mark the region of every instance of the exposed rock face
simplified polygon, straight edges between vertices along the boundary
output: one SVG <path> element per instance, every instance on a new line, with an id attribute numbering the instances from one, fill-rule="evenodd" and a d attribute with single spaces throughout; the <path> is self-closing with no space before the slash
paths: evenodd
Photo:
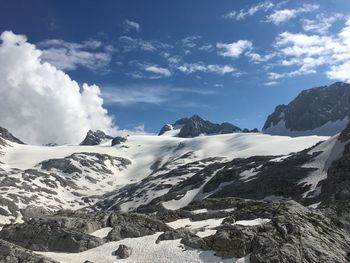
<path id="1" fill-rule="evenodd" d="M 23 142 L 11 134 L 7 129 L 0 127 L 0 144 L 4 144 L 3 138 L 5 140 L 6 140 L 20 144 L 24 144 Z"/>
<path id="2" fill-rule="evenodd" d="M 303 91 L 291 102 L 287 105 L 278 105 L 275 110 L 268 118 L 263 128 L 264 133 L 282 135 L 289 135 L 293 136 L 313 134 L 318 135 L 334 135 L 344 129 L 349 120 L 350 104 L 350 84 L 338 82 L 328 86 L 318 87 Z"/>
<path id="3" fill-rule="evenodd" d="M 112 241 L 116 241 L 121 240 L 125 238 L 132 238 L 139 237 L 147 235 L 155 234 L 157 232 L 167 231 L 171 229 L 164 223 L 160 221 L 145 215 L 133 213 L 115 213 L 110 216 L 108 221 L 108 225 L 112 226 L 113 228 L 109 233 L 106 239 Z"/>
<path id="4" fill-rule="evenodd" d="M 216 234 L 203 238 L 184 238 L 181 242 L 189 246 L 206 250 L 215 250 L 217 255 L 224 257 L 242 257 L 250 254 L 250 262 L 256 263 L 271 262 L 349 262 L 348 250 L 350 247 L 350 240 L 348 234 L 330 219 L 319 212 L 305 207 L 293 201 L 268 202 L 254 201 L 242 201 L 237 202 L 236 210 L 233 211 L 231 216 L 237 220 L 250 220 L 258 218 L 267 218 L 271 219 L 270 221 L 259 225 L 247 226 L 225 223 L 218 227 Z M 221 200 L 225 203 L 225 198 Z"/>
<path id="5" fill-rule="evenodd" d="M 169 131 L 173 130 L 173 126 L 170 124 L 165 124 L 161 129 L 159 133 L 157 134 L 160 135 L 161 135 L 168 131 Z"/>
<path id="6" fill-rule="evenodd" d="M 209 121 L 203 119 L 197 115 L 193 115 L 192 117 L 188 118 L 183 118 L 175 122 L 173 125 L 169 124 L 164 125 L 160 131 L 159 136 L 167 131 L 171 130 L 175 127 L 181 127 L 179 134 L 176 136 L 184 138 L 189 138 L 198 136 L 202 134 L 208 135 L 217 134 L 225 134 L 229 133 L 238 132 L 242 130 L 238 127 L 229 123 L 216 124 Z"/>
<path id="7" fill-rule="evenodd" d="M 52 217 L 50 218 L 34 219 L 26 223 L 21 224 L 5 225 L 0 232 L 0 238 L 25 248 L 37 251 L 46 251 L 69 252 L 73 253 L 80 252 L 102 245 L 104 243 L 102 239 L 89 235 L 79 231 L 74 227 L 67 227 L 71 223 L 69 218 L 58 218 Z"/>
<path id="8" fill-rule="evenodd" d="M 113 170 L 112 172 L 106 163 L 108 163 L 122 171 L 126 166 L 131 164 L 130 160 L 119 157 L 116 157 L 105 154 L 94 153 L 84 152 L 79 153 L 75 153 L 69 156 L 59 159 L 51 159 L 41 162 L 37 166 L 46 171 L 54 171 L 56 170 L 66 174 L 81 174 L 88 169 L 103 174 L 113 174 Z"/>
<path id="9" fill-rule="evenodd" d="M 133 249 L 131 247 L 121 244 L 118 248 L 115 253 L 120 257 L 120 258 L 125 259 L 131 256 L 132 254 Z"/>
<path id="10" fill-rule="evenodd" d="M 113 146 L 121 144 L 127 141 L 127 138 L 126 137 L 118 136 L 114 138 L 113 139 L 111 143 L 111 146 Z"/>
<path id="11" fill-rule="evenodd" d="M 94 132 L 94 131 L 89 130 L 85 138 L 80 144 L 81 145 L 97 145 L 101 143 L 106 140 L 113 139 L 113 137 L 106 134 L 102 131 L 98 130 Z"/>
<path id="12" fill-rule="evenodd" d="M 8 242 L 0 239 L 0 262 L 7 263 L 58 263 L 58 262 L 51 259 L 46 258 L 46 257 L 35 254 L 31 251 L 27 250 L 23 248 Z"/>

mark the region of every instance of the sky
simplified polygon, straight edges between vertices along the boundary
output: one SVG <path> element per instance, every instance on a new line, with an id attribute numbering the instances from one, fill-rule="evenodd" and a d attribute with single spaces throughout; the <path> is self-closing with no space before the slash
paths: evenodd
<path id="1" fill-rule="evenodd" d="M 80 139 L 88 129 L 101 129 L 112 133 L 116 130 L 157 133 L 164 123 L 172 123 L 180 118 L 197 114 L 213 122 L 230 122 L 242 128 L 261 128 L 267 117 L 278 104 L 290 102 L 303 89 L 330 84 L 337 81 L 350 82 L 350 0 L 321 0 L 275 1 L 229 0 L 211 1 L 207 0 L 91 1 L 0 0 L 0 93 L 2 100 L 0 107 L 0 125 L 7 127 L 31 142 L 38 143 L 57 141 L 62 143 L 74 141 L 73 137 Z"/>

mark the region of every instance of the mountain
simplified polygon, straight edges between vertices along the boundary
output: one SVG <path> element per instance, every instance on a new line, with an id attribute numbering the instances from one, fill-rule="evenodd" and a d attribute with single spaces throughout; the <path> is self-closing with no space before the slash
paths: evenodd
<path id="1" fill-rule="evenodd" d="M 173 124 L 167 124 L 162 127 L 158 135 L 161 135 L 167 132 L 172 131 L 177 137 L 186 138 L 190 138 L 198 136 L 202 134 L 205 135 L 221 134 L 225 134 L 239 132 L 242 130 L 240 128 L 232 124 L 227 122 L 220 124 L 216 124 L 209 121 L 202 119 L 199 115 L 194 115 L 189 118 L 183 118 L 178 120 Z"/>
<path id="2" fill-rule="evenodd" d="M 0 127 L 0 140 L 1 138 L 0 144 L 4 143 L 4 139 L 5 140 L 16 143 L 20 144 L 24 144 L 23 142 L 11 134 L 7 129 Z"/>
<path id="3" fill-rule="evenodd" d="M 80 144 L 81 145 L 97 145 L 107 140 L 113 139 L 113 137 L 106 134 L 102 131 L 99 130 L 95 131 L 89 130 L 85 138 Z"/>
<path id="4" fill-rule="evenodd" d="M 273 113 L 268 116 L 263 128 L 263 132 L 267 134 L 277 135 L 298 136 L 311 135 L 332 136 L 343 130 L 349 122 L 350 106 L 350 84 L 339 82 L 337 82 L 331 85 L 314 88 L 302 91 L 296 98 L 287 105 L 278 105 Z"/>
<path id="5" fill-rule="evenodd" d="M 0 262 L 112 262 L 117 259 L 117 255 L 128 256 L 131 262 L 305 262 L 349 262 L 350 240 L 350 182 L 350 123 L 341 133 L 331 137 L 313 136 L 293 137 L 241 132 L 189 138 L 147 135 L 131 135 L 127 137 L 103 138 L 98 145 L 65 145 L 56 147 L 21 144 L 6 133 L 1 133 L 0 156 Z M 175 125 L 186 125 L 186 119 L 182 119 Z"/>

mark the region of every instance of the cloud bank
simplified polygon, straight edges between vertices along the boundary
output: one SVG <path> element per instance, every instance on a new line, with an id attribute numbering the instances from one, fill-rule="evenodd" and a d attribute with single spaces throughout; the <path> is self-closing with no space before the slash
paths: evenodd
<path id="1" fill-rule="evenodd" d="M 109 133 L 114 131 L 112 121 L 103 105 L 99 87 L 93 85 L 83 84 L 81 87 L 65 73 L 50 64 L 41 61 L 42 52 L 33 45 L 28 42 L 25 36 L 15 34 L 10 31 L 5 31 L 0 36 L 0 95 L 1 99 L 0 108 L 0 125 L 8 129 L 22 140 L 28 143 L 40 144 L 54 142 L 61 144 L 66 143 L 77 143 L 81 141 L 89 129 L 95 130 L 99 129 Z"/>

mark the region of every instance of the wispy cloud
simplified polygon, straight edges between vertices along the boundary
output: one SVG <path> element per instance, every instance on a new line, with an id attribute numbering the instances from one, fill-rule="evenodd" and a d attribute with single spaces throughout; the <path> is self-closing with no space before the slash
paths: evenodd
<path id="1" fill-rule="evenodd" d="M 145 66 L 145 71 L 150 72 L 154 74 L 159 75 L 164 77 L 168 77 L 171 76 L 171 72 L 166 68 L 160 67 L 156 65 Z"/>
<path id="2" fill-rule="evenodd" d="M 246 9 L 242 9 L 238 11 L 233 11 L 226 14 L 221 17 L 229 19 L 242 20 L 246 18 L 246 17 L 255 15 L 257 12 L 262 11 L 267 11 L 275 6 L 274 5 L 271 1 L 266 1 L 255 5 L 253 5 Z"/>
<path id="3" fill-rule="evenodd" d="M 267 22 L 270 22 L 276 25 L 278 25 L 296 17 L 301 14 L 315 11 L 319 9 L 319 5 L 309 4 L 303 4 L 301 7 L 292 9 L 284 9 L 276 10 L 271 14 L 267 16 Z"/>
<path id="4" fill-rule="evenodd" d="M 122 106 L 131 106 L 139 104 L 148 104 L 157 105 L 164 104 L 168 105 L 169 102 L 173 102 L 172 105 L 180 105 L 184 106 L 193 107 L 196 103 L 187 99 L 185 95 L 191 93 L 204 96 L 214 94 L 217 92 L 211 90 L 205 89 L 198 89 L 179 87 L 173 87 L 169 85 L 132 85 L 130 86 L 104 87 L 102 90 L 102 94 L 105 103 L 110 104 L 116 104 Z"/>
<path id="5" fill-rule="evenodd" d="M 104 48 L 103 44 L 98 40 L 91 39 L 80 43 L 69 42 L 59 39 L 49 39 L 44 41 L 39 42 L 37 45 L 42 51 L 41 58 L 44 61 L 48 62 L 53 65 L 62 70 L 74 70 L 80 67 L 84 67 L 94 71 L 105 70 L 110 63 L 113 51 Z"/>
<path id="6" fill-rule="evenodd" d="M 135 31 L 138 32 L 140 31 L 140 24 L 134 21 L 132 21 L 127 19 L 123 21 L 123 25 L 125 32 Z"/>
<path id="7" fill-rule="evenodd" d="M 198 72 L 213 73 L 222 75 L 234 72 L 235 68 L 230 65 L 224 65 L 210 64 L 206 64 L 202 62 L 198 62 L 194 63 L 185 63 L 177 67 L 178 70 L 184 73 L 189 74 Z"/>
<path id="8" fill-rule="evenodd" d="M 315 19 L 303 19 L 302 22 L 302 26 L 304 30 L 305 31 L 309 32 L 313 32 L 321 34 L 325 34 L 329 32 L 327 31 L 332 27 L 334 22 L 343 18 L 344 18 L 344 14 L 338 13 L 331 15 L 326 15 L 322 13 L 317 15 Z"/>

